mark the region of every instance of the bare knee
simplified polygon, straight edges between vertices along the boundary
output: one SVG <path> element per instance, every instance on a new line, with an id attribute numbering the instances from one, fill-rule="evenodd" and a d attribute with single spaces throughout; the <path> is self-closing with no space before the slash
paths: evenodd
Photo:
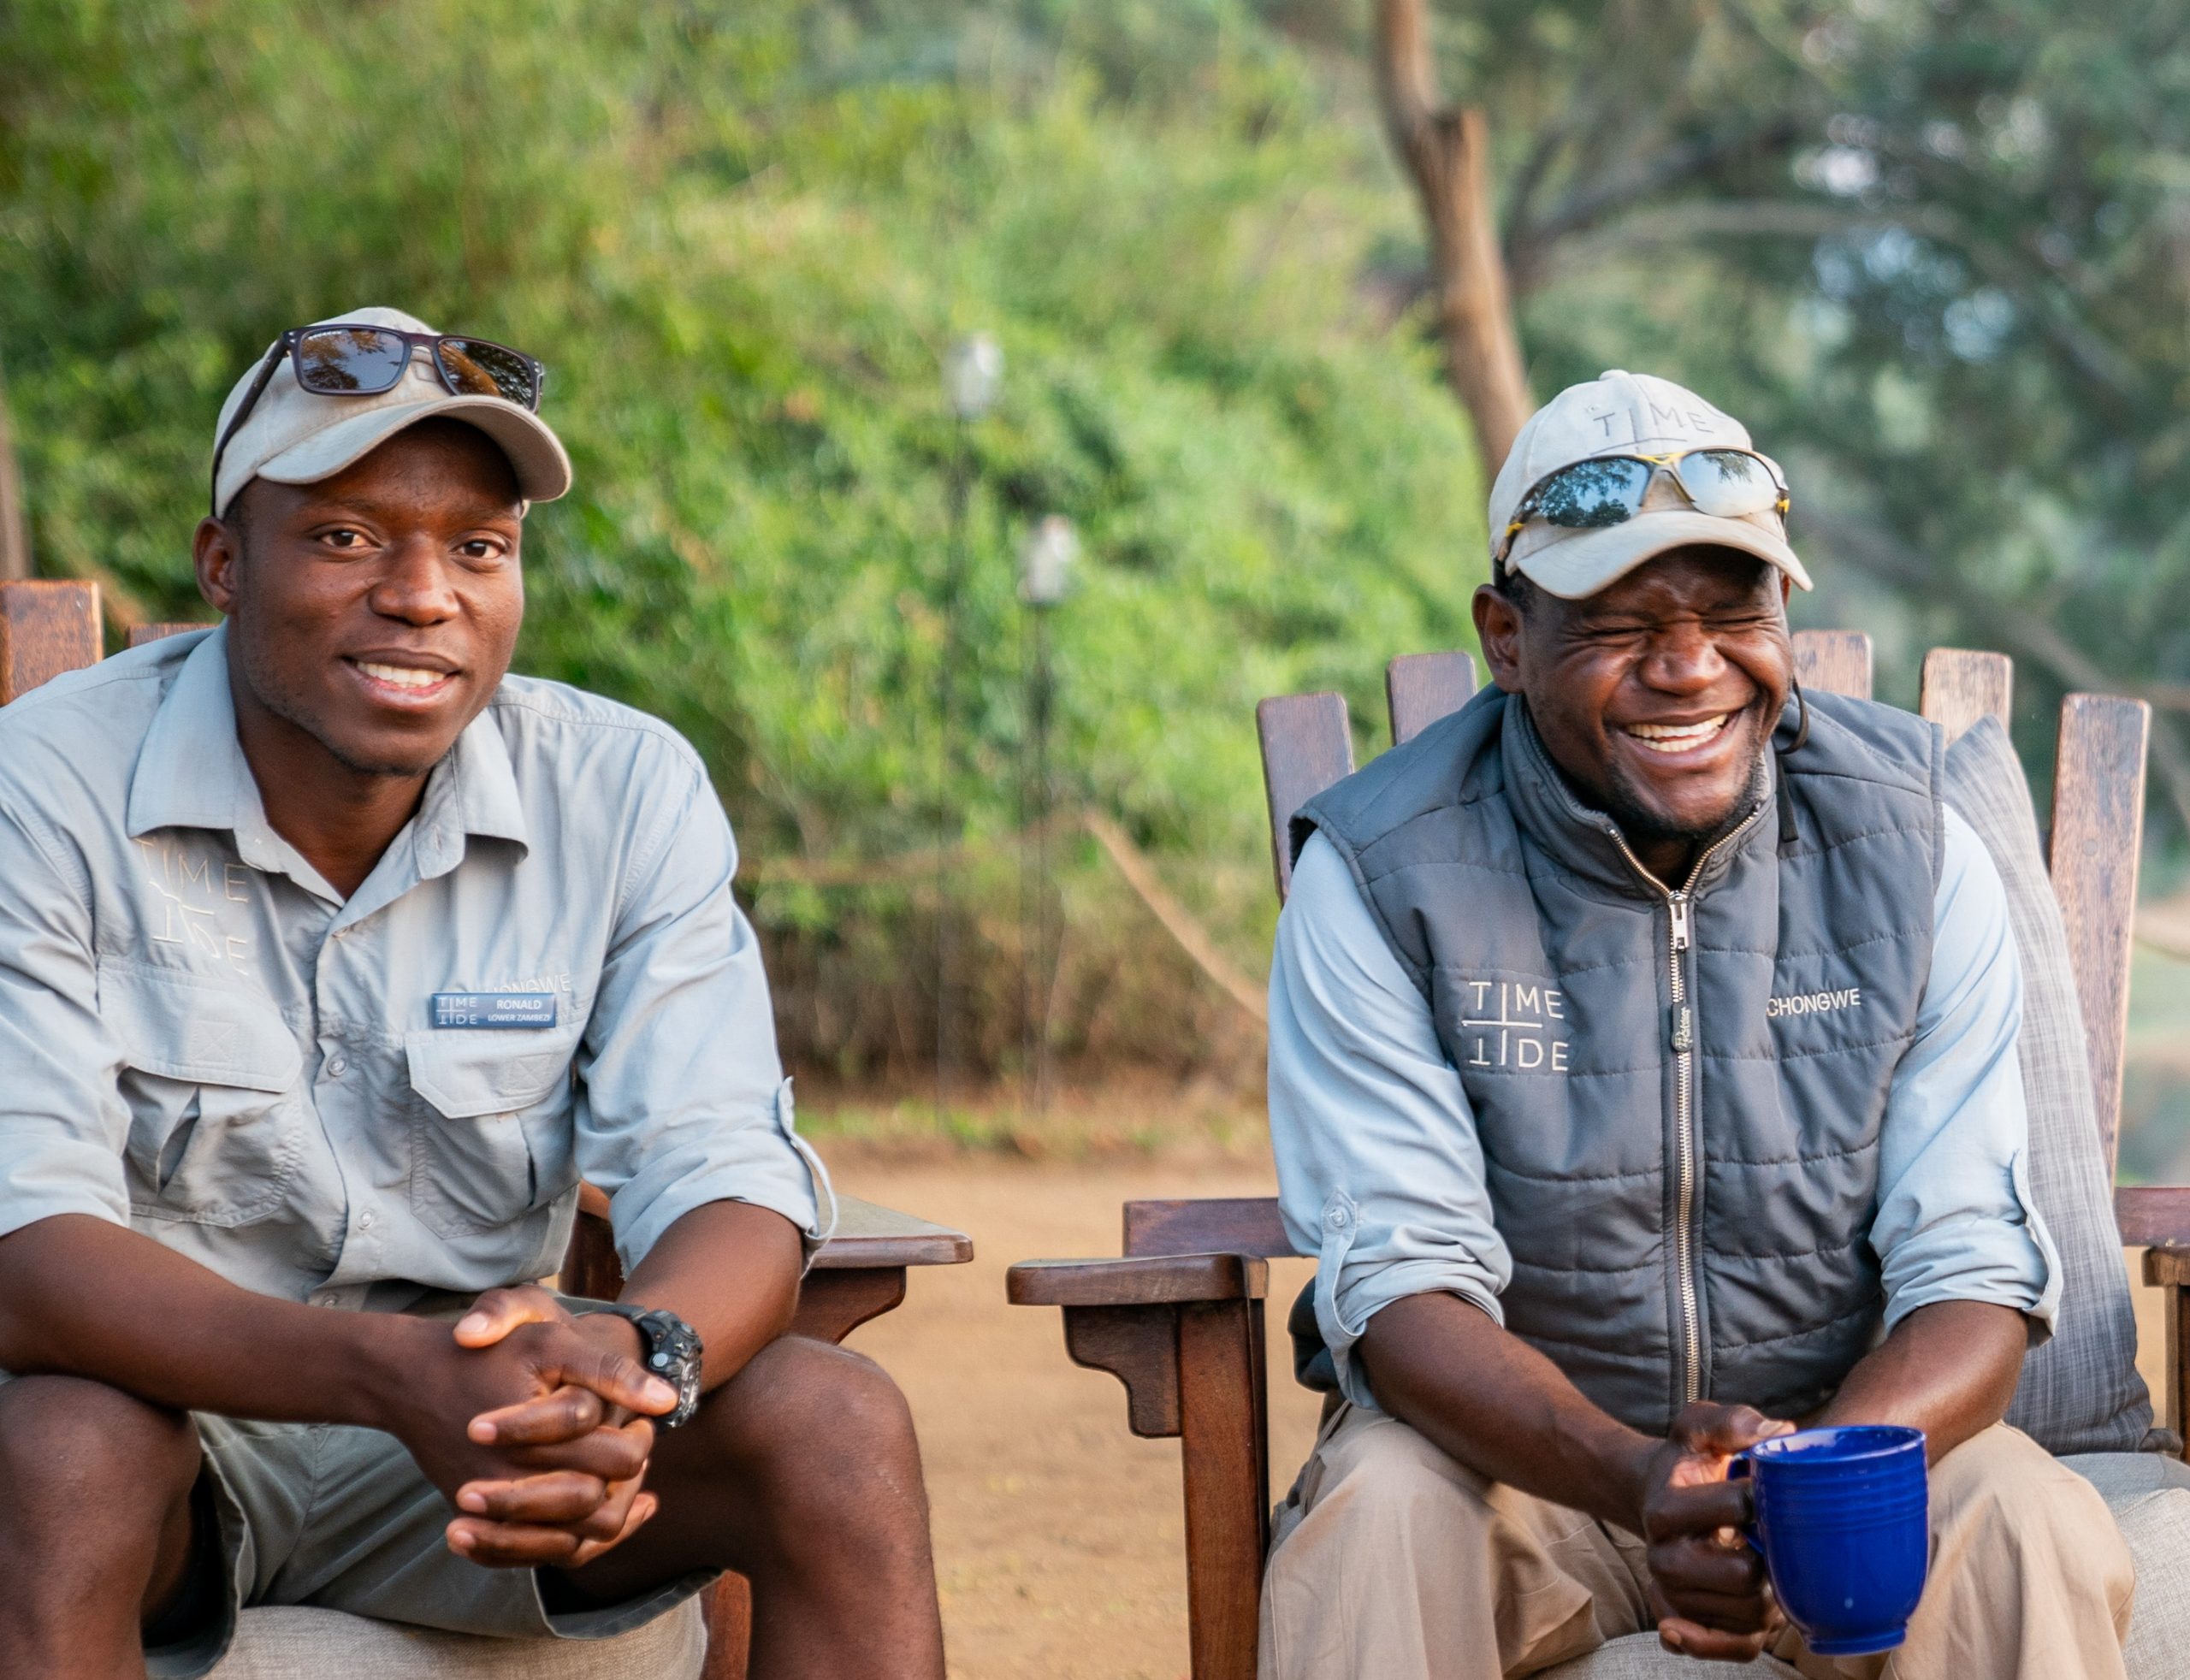
<path id="1" fill-rule="evenodd" d="M 9 1495 L 0 1505 L 0 1544 L 12 1529 L 18 1541 L 65 1529 L 72 1553 L 98 1554 L 103 1535 L 122 1545 L 147 1545 L 163 1521 L 189 1496 L 200 1458 L 194 1426 L 186 1414 L 156 1407 L 97 1381 L 67 1376 L 33 1375 L 0 1383 L 0 1482 Z"/>
<path id="2" fill-rule="evenodd" d="M 832 1534 L 840 1545 L 877 1526 L 891 1530 L 915 1519 L 925 1531 L 926 1504 L 916 1438 L 906 1399 L 886 1373 L 870 1359 L 826 1343 L 786 1336 L 761 1352 L 699 1422 L 767 1512 L 768 1524 L 787 1543 L 795 1544 L 797 1534 Z"/>

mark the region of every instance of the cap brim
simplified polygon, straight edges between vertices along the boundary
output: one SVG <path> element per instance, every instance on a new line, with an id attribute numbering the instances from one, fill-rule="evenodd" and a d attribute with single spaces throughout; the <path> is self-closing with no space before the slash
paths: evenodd
<path id="1" fill-rule="evenodd" d="M 1747 553 L 1777 567 L 1805 591 L 1814 588 L 1805 568 L 1782 537 L 1748 520 L 1712 516 L 1688 509 L 1648 510 L 1616 526 L 1563 536 L 1525 553 L 1516 552 L 1506 564 L 1549 593 L 1569 600 L 1595 595 L 1641 565 L 1670 550 L 1688 546 L 1717 546 Z"/>
<path id="2" fill-rule="evenodd" d="M 491 397 L 450 395 L 415 403 L 369 409 L 326 427 L 258 466 L 252 476 L 291 485 L 317 482 L 342 471 L 399 432 L 430 417 L 458 418 L 486 434 L 504 451 L 518 479 L 521 496 L 529 502 L 553 500 L 567 493 L 573 476 L 568 457 L 555 434 L 536 416 L 513 403 Z"/>

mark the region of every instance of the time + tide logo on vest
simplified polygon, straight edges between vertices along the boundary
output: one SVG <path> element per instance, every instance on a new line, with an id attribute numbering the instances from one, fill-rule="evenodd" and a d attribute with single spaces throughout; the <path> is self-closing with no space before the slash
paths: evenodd
<path id="1" fill-rule="evenodd" d="M 1565 1035 L 1566 1020 L 1565 993 L 1537 982 L 1461 980 L 1462 1067 L 1567 1073 L 1571 1047 Z"/>

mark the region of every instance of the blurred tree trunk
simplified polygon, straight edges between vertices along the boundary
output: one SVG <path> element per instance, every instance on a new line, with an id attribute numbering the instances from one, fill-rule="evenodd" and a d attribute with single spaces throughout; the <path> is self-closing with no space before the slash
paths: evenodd
<path id="1" fill-rule="evenodd" d="M 1512 311 L 1510 287 L 1491 203 L 1486 118 L 1479 108 L 1441 109 L 1425 0 L 1376 0 L 1376 65 L 1380 100 L 1389 136 L 1416 182 L 1429 228 L 1433 288 L 1447 378 L 1473 423 L 1486 474 L 1495 474 L 1532 408 Z"/>
<path id="2" fill-rule="evenodd" d="M 0 371 L 0 580 L 27 578 L 33 575 L 27 516 L 24 508 L 7 400 L 4 373 Z"/>

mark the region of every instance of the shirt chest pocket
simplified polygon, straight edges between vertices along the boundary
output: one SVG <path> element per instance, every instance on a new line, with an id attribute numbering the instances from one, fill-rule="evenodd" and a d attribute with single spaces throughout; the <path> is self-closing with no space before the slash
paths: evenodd
<path id="1" fill-rule="evenodd" d="M 583 1027 L 573 1026 L 548 1031 L 435 1030 L 412 1032 L 405 1038 L 411 1094 L 410 1188 L 412 1208 L 423 1224 L 443 1237 L 473 1234 L 501 1227 L 553 1201 L 576 1183 L 571 1059 Z"/>
<path id="2" fill-rule="evenodd" d="M 273 1213 L 282 1203 L 304 1151 L 306 1115 L 300 1085 L 301 1056 L 285 1019 L 269 1000 L 153 968 L 102 963 L 98 977 L 100 1013 L 121 1049 L 120 1094 L 131 1114 L 125 1164 L 133 1210 L 140 1216 L 226 1227 L 247 1223 Z"/>

